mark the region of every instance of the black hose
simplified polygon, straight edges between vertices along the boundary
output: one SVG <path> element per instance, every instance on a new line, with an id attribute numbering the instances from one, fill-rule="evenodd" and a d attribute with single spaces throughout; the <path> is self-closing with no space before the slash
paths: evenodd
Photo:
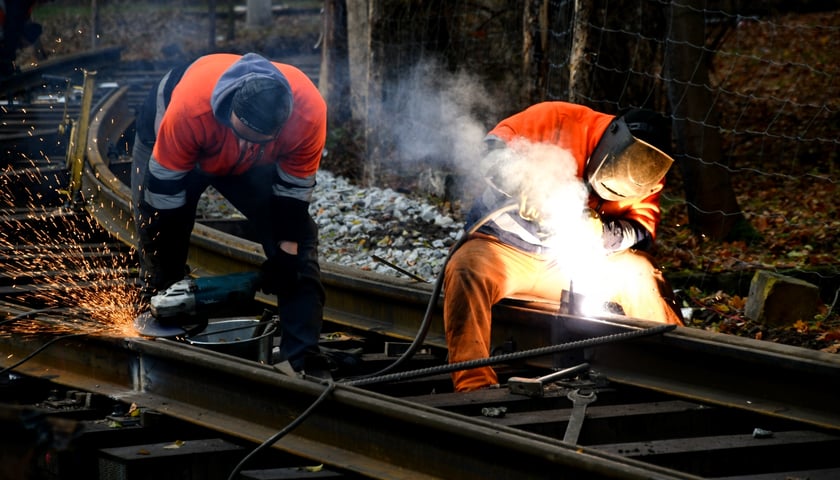
<path id="1" fill-rule="evenodd" d="M 37 309 L 28 311 L 0 321 L 0 326 L 4 325 L 8 323 L 12 323 L 19 320 L 24 319 L 36 314 L 47 312 L 52 312 L 62 310 L 69 310 L 65 308 L 53 307 L 49 307 L 47 308 Z"/>
<path id="2" fill-rule="evenodd" d="M 317 406 L 321 404 L 335 388 L 335 383 L 329 380 L 324 390 L 316 400 L 299 416 L 291 423 L 258 446 L 247 455 L 235 466 L 233 471 L 229 475 L 228 480 L 234 480 L 238 475 L 246 463 L 248 461 L 262 451 L 270 447 L 280 439 L 302 423 L 314 410 Z"/>
<path id="3" fill-rule="evenodd" d="M 392 363 L 377 372 L 353 378 L 358 379 L 376 377 L 386 374 L 405 362 L 411 359 L 416 352 L 424 342 L 431 325 L 434 310 L 443 287 L 443 283 L 446 267 L 454 252 L 464 244 L 472 234 L 487 222 L 504 212 L 518 208 L 518 204 L 507 204 L 484 216 L 468 230 L 465 230 L 457 242 L 453 245 L 444 261 L 436 280 L 434 286 L 423 320 L 413 341 L 403 354 Z"/>
<path id="4" fill-rule="evenodd" d="M 75 334 L 70 334 L 55 338 L 44 344 L 40 347 L 26 356 L 16 363 L 9 366 L 1 370 L 0 371 L 0 375 L 4 374 L 7 372 L 16 368 L 32 358 L 39 353 L 54 343 L 58 341 L 73 337 L 88 335 L 87 333 L 77 333 Z"/>
<path id="5" fill-rule="evenodd" d="M 39 353 L 54 343 L 61 340 L 73 337 L 88 335 L 88 333 L 75 333 L 58 337 L 51 340 L 26 356 L 16 363 L 0 370 L 0 375 L 16 368 L 32 358 Z M 47 307 L 49 308 L 37 309 L 28 311 L 7 319 L 0 321 L 0 326 L 27 318 L 33 315 L 46 312 L 65 311 L 72 310 L 62 307 Z"/>
<path id="6" fill-rule="evenodd" d="M 464 233 L 450 250 L 442 266 L 435 283 L 434 289 L 422 322 L 415 339 L 406 351 L 392 364 L 375 373 L 357 378 L 375 380 L 380 376 L 392 370 L 412 357 L 424 340 L 430 328 L 433 310 L 442 289 L 446 265 L 454 252 L 466 241 L 469 235 L 491 218 L 501 212 L 516 207 L 515 205 L 509 205 L 495 211 L 485 217 L 472 228 Z M 241 470 L 245 463 L 262 451 L 268 448 L 305 420 L 317 406 L 325 400 L 330 392 L 335 389 L 336 383 L 329 381 L 325 390 L 313 404 L 290 424 L 282 430 L 268 439 L 243 458 L 230 474 L 227 480 L 234 480 Z"/>

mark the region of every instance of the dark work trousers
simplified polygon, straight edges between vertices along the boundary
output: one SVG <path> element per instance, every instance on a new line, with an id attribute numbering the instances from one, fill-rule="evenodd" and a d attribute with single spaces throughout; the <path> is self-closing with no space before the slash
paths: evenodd
<path id="1" fill-rule="evenodd" d="M 318 258 L 318 229 L 313 219 L 309 218 L 304 239 L 298 245 L 298 271 L 300 279 L 296 288 L 291 291 L 279 293 L 277 297 L 278 310 L 281 326 L 281 352 L 296 370 L 302 370 L 305 356 L 318 354 L 318 342 L 322 324 L 325 297 Z M 190 215 L 180 223 L 187 223 L 191 232 L 199 199 L 207 186 L 212 186 L 247 218 L 257 235 L 268 259 L 278 251 L 278 239 L 273 238 L 275 213 L 270 210 L 271 187 L 276 165 L 270 164 L 252 168 L 242 175 L 222 176 L 212 176 L 202 173 L 197 169 L 187 174 L 187 189 L 185 210 Z M 143 214 L 140 194 L 152 148 L 135 138 L 131 176 L 132 206 L 140 240 L 139 246 L 141 269 L 145 280 L 151 273 L 144 270 L 158 268 L 162 262 L 154 257 L 163 253 L 160 248 L 148 248 L 143 244 L 152 241 L 143 230 L 154 230 L 154 220 Z M 186 262 L 189 232 L 182 252 L 171 257 L 180 264 L 176 266 L 182 273 Z M 160 245 L 165 250 L 168 245 Z M 180 245 L 173 245 L 177 250 Z"/>

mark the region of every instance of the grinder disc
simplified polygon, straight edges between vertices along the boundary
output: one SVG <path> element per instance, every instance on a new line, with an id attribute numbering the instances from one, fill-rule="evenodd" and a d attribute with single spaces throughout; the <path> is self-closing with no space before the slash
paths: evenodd
<path id="1" fill-rule="evenodd" d="M 203 330 L 207 325 L 206 320 L 192 318 L 190 325 L 181 324 L 171 321 L 162 322 L 147 311 L 142 313 L 135 318 L 134 323 L 135 330 L 141 335 L 150 337 L 167 338 L 171 338 L 193 334 L 197 331 Z"/>

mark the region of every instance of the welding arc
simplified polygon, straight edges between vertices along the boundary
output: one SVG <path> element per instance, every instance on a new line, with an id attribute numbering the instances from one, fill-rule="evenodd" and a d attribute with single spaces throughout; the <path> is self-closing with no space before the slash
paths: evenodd
<path id="1" fill-rule="evenodd" d="M 471 235 L 486 223 L 501 214 L 507 211 L 511 211 L 519 208 L 518 204 L 507 204 L 487 214 L 478 221 L 468 230 L 464 231 L 458 240 L 451 248 L 442 265 L 434 286 L 425 314 L 417 333 L 413 341 L 403 354 L 392 363 L 377 372 L 356 377 L 353 379 L 361 379 L 381 376 L 393 370 L 403 363 L 411 359 L 416 352 L 423 343 L 430 328 L 434 309 L 443 287 L 443 283 L 446 267 L 454 252 L 466 242 Z"/>
<path id="2" fill-rule="evenodd" d="M 355 379 L 342 383 L 351 386 L 360 386 L 393 381 L 397 381 L 426 376 L 493 365 L 517 360 L 590 347 L 616 342 L 661 334 L 673 330 L 677 326 L 672 324 L 664 324 L 648 328 L 578 340 L 524 351 L 473 360 L 380 376 Z"/>

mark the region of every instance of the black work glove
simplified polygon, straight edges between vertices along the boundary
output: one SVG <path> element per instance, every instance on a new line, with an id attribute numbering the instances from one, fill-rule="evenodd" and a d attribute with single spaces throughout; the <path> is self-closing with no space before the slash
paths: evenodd
<path id="1" fill-rule="evenodd" d="M 139 209 L 142 219 L 139 225 L 139 231 L 141 255 L 141 266 L 143 270 L 144 280 L 154 293 L 161 291 L 182 278 L 189 272 L 186 266 L 190 237 L 194 222 L 193 212 L 183 207 L 170 210 L 157 210 L 144 202 L 140 202 Z"/>
<path id="2" fill-rule="evenodd" d="M 279 249 L 277 253 L 266 260 L 261 267 L 261 290 L 267 294 L 287 294 L 297 288 L 299 277 L 298 260 L 297 255 L 291 254 Z"/>
<path id="3" fill-rule="evenodd" d="M 270 207 L 273 215 L 273 237 L 274 241 L 288 240 L 300 243 L 304 242 L 307 238 L 309 223 L 311 219 L 308 212 L 309 203 L 298 199 L 288 197 L 272 196 Z"/>

